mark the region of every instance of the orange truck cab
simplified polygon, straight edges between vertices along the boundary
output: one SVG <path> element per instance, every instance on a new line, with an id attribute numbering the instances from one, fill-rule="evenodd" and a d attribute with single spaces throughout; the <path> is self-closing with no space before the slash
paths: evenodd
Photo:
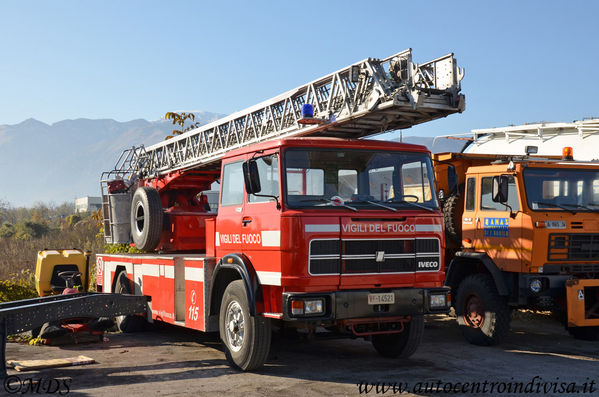
<path id="1" fill-rule="evenodd" d="M 593 339 L 599 337 L 599 163 L 574 161 L 557 157 L 512 156 L 458 153 L 441 153 L 434 155 L 436 177 L 443 201 L 446 230 L 448 240 L 446 285 L 451 287 L 457 319 L 466 338 L 472 343 L 484 345 L 497 343 L 509 331 L 510 309 L 521 308 L 556 311 L 565 314 L 567 328 L 576 338 Z"/>
<path id="2" fill-rule="evenodd" d="M 425 147 L 391 142 L 329 138 L 286 138 L 250 145 L 228 152 L 220 162 L 220 173 L 180 172 L 175 179 L 168 177 L 142 181 L 132 200 L 132 233 L 137 244 L 147 249 L 158 248 L 159 253 L 127 255 L 98 254 L 98 285 L 105 291 L 128 292 L 152 296 L 151 318 L 204 331 L 219 331 L 229 359 L 237 367 L 248 370 L 262 365 L 269 350 L 271 326 L 295 327 L 313 332 L 317 329 L 370 339 L 380 355 L 406 358 L 416 350 L 423 332 L 423 314 L 449 311 L 449 288 L 444 287 L 444 254 L 443 217 L 435 194 L 434 175 L 430 154 Z M 216 180 L 221 181 L 218 212 L 210 212 L 192 199 Z"/>

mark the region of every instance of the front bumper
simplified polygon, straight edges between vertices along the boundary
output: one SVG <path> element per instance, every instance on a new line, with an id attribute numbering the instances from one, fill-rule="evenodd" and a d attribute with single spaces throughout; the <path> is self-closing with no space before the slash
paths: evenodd
<path id="1" fill-rule="evenodd" d="M 313 293 L 303 293 L 287 292 L 283 293 L 283 319 L 289 321 L 329 321 L 364 318 L 379 318 L 405 316 L 421 314 L 448 313 L 450 306 L 449 287 L 427 289 L 421 288 L 407 288 L 372 290 L 344 290 L 331 292 Z M 292 315 L 291 301 L 301 299 L 320 299 L 324 299 L 324 313 L 316 315 Z M 368 295 L 374 293 L 394 293 L 394 304 L 368 304 Z M 431 296 L 441 295 L 445 296 L 445 306 L 439 307 L 431 307 Z"/>

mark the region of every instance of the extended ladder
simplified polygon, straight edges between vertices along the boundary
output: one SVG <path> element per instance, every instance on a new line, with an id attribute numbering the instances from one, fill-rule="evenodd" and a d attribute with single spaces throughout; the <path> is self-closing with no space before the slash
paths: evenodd
<path id="1" fill-rule="evenodd" d="M 129 224 L 129 216 L 127 206 L 117 204 L 116 200 L 128 201 L 131 197 L 112 194 L 108 186 L 109 182 L 120 179 L 130 186 L 138 178 L 145 179 L 159 177 L 174 171 L 207 168 L 215 169 L 219 167 L 218 161 L 230 150 L 266 140 L 295 136 L 333 136 L 347 138 L 358 138 L 398 129 L 403 129 L 465 110 L 465 98 L 460 92 L 464 71 L 458 67 L 452 53 L 419 65 L 413 62 L 411 48 L 383 59 L 369 58 L 351 65 L 266 101 L 147 148 L 141 146 L 128 149 L 122 153 L 114 169 L 102 174 L 101 181 L 105 235 L 107 243 L 126 242 L 129 235 L 117 236 L 115 230 L 119 230 L 119 224 Z M 314 117 L 308 121 L 302 114 L 302 107 L 306 104 L 312 105 Z"/>
<path id="2" fill-rule="evenodd" d="M 199 167 L 219 160 L 227 151 L 261 141 L 292 136 L 318 135 L 357 138 L 397 129 L 402 129 L 464 110 L 465 104 L 464 96 L 459 94 L 461 80 L 464 75 L 463 69 L 458 68 L 454 56 L 450 54 L 420 65 L 413 63 L 411 48 L 384 59 L 368 58 L 266 101 L 173 138 L 145 148 L 141 146 L 126 151 L 122 156 L 115 170 L 104 176 L 125 177 L 133 173 L 142 178 L 156 177 L 173 171 Z M 313 104 L 315 118 L 322 121 L 317 124 L 301 124 L 302 104 Z"/>

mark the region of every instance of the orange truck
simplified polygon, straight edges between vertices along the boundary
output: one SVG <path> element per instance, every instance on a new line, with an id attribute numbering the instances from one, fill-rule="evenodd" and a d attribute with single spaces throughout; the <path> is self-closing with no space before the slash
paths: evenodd
<path id="1" fill-rule="evenodd" d="M 438 153 L 433 156 L 438 192 L 443 206 L 446 240 L 446 284 L 452 288 L 452 301 L 462 333 L 471 344 L 490 345 L 498 343 L 509 331 L 511 309 L 526 308 L 553 312 L 564 315 L 567 329 L 575 338 L 596 340 L 599 335 L 599 162 L 582 162 L 573 160 L 572 148 L 564 148 L 563 156 L 533 156 L 536 147 L 529 146 L 524 156 L 513 156 L 473 153 Z"/>

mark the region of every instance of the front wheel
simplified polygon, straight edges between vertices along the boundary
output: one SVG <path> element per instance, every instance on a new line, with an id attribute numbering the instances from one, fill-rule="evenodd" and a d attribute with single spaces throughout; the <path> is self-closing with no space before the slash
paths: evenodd
<path id="1" fill-rule="evenodd" d="M 271 324 L 269 319 L 259 316 L 250 316 L 247 296 L 243 280 L 235 280 L 227 286 L 222 298 L 219 317 L 219 326 L 220 336 L 224 346 L 227 359 L 232 365 L 244 371 L 255 370 L 263 365 L 269 353 L 271 341 Z"/>
<path id="2" fill-rule="evenodd" d="M 401 333 L 372 335 L 372 342 L 373 346 L 381 356 L 391 358 L 408 358 L 415 352 L 420 344 L 422 338 L 424 327 L 424 320 L 422 315 L 414 315 L 409 323 L 404 324 L 404 329 Z"/>
<path id="3" fill-rule="evenodd" d="M 124 333 L 139 332 L 145 330 L 147 322 L 144 317 L 136 315 L 123 315 L 115 317 L 115 323 L 118 329 L 119 330 Z M 114 293 L 118 294 L 133 294 L 130 281 L 125 271 L 121 271 L 118 275 Z"/>
<path id="4" fill-rule="evenodd" d="M 474 274 L 465 278 L 458 287 L 455 307 L 458 323 L 465 338 L 472 344 L 485 346 L 497 344 L 508 334 L 510 325 L 510 310 L 504 297 L 500 296 L 493 280 L 489 274 Z"/>

